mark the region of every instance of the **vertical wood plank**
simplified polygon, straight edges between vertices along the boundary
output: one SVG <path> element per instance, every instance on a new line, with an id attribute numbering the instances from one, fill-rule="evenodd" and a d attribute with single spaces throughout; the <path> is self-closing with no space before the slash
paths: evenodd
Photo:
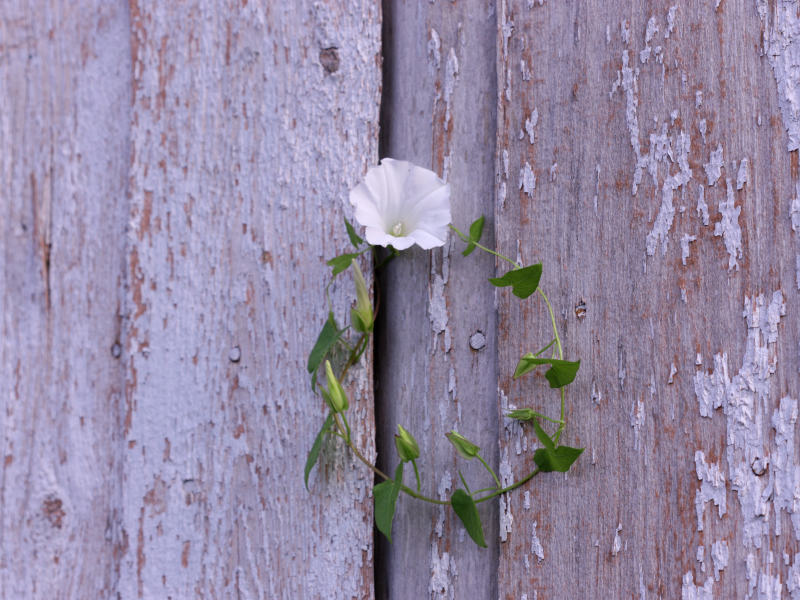
<path id="1" fill-rule="evenodd" d="M 500 599 L 584 597 L 688 598 L 703 586 L 713 597 L 742 598 L 758 587 L 761 598 L 794 576 L 798 546 L 792 496 L 796 479 L 792 405 L 798 394 L 798 302 L 790 210 L 797 174 L 797 155 L 787 153 L 786 123 L 782 121 L 777 88 L 766 44 L 775 23 L 774 7 L 732 0 L 716 3 L 660 2 L 531 2 L 508 0 L 498 10 L 498 165 L 507 150 L 509 167 L 498 186 L 510 192 L 497 206 L 498 250 L 513 255 L 519 242 L 524 262 L 544 262 L 543 288 L 550 294 L 568 359 L 582 359 L 580 375 L 568 392 L 568 426 L 562 442 L 587 449 L 569 475 L 539 475 L 528 487 L 512 492 L 513 532 L 500 548 Z M 500 386 L 510 402 L 558 415 L 558 399 L 539 374 L 513 383 L 513 367 L 522 353 L 537 350 L 551 339 L 542 301 L 520 302 L 508 294 L 500 294 Z M 532 429 L 509 424 L 515 436 L 500 444 L 517 479 L 532 468 Z M 701 185 L 710 217 L 706 225 L 697 207 Z M 724 151 L 718 182 L 712 155 L 720 144 Z M 515 439 L 528 437 L 528 451 L 514 457 Z M 730 554 L 716 581 L 714 565 L 722 566 L 722 542 Z M 530 510 L 520 509 L 529 490 Z M 712 406 L 703 408 L 704 389 Z M 711 497 L 724 504 L 723 516 Z M 776 42 L 768 51 L 786 51 Z M 741 229 L 741 254 L 735 236 Z"/>
<path id="2" fill-rule="evenodd" d="M 422 452 L 421 471 L 423 492 L 430 497 L 447 499 L 459 483 L 459 468 L 475 490 L 490 484 L 491 478 L 477 460 L 468 463 L 458 458 L 444 435 L 454 428 L 482 447 L 488 462 L 497 468 L 496 362 L 494 292 L 485 279 L 494 275 L 493 261 L 486 255 L 461 256 L 464 245 L 452 237 L 442 249 L 426 252 L 414 247 L 390 264 L 380 280 L 382 293 L 376 352 L 376 369 L 381 468 L 392 470 L 398 461 L 393 439 L 399 422 L 416 436 Z M 494 14 L 491 2 L 388 2 L 384 19 L 385 88 L 381 122 L 383 156 L 407 160 L 433 170 L 450 181 L 453 219 L 464 232 L 479 215 L 486 214 L 485 240 L 492 245 L 493 218 L 495 113 Z M 452 511 L 402 496 L 395 516 L 393 546 L 381 537 L 377 574 L 380 598 L 494 598 L 496 594 L 498 510 L 495 501 L 479 505 L 489 549 L 477 548 Z"/>
<path id="3" fill-rule="evenodd" d="M 120 360 L 121 308 L 124 262 L 130 107 L 130 56 L 127 9 L 124 2 L 62 1 L 22 2 L 11 0 L 0 5 L 0 331 L 0 560 L 0 596 L 7 598 L 109 598 L 115 593 L 120 548 L 120 406 L 124 376 Z"/>
<path id="4" fill-rule="evenodd" d="M 323 292 L 330 272 L 324 261 L 346 250 L 348 243 L 342 222 L 348 192 L 376 160 L 380 85 L 380 7 L 376 1 L 320 2 L 131 2 L 133 69 L 134 78 L 129 266 L 129 307 L 125 409 L 124 511 L 128 549 L 122 561 L 120 589 L 123 597 L 296 598 L 372 597 L 372 477 L 340 447 L 326 446 L 307 493 L 302 482 L 306 455 L 324 419 L 323 402 L 311 393 L 306 360 L 327 315 Z M 349 385 L 358 446 L 374 456 L 371 371 L 361 364 Z M 350 280 L 344 275 L 331 291 L 339 315 L 355 296 Z"/>

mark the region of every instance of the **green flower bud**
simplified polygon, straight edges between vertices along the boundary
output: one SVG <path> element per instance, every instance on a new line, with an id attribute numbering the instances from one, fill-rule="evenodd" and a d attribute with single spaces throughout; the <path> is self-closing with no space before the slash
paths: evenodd
<path id="1" fill-rule="evenodd" d="M 417 459 L 420 453 L 418 445 L 414 437 L 400 425 L 398 425 L 399 435 L 395 435 L 395 442 L 397 450 L 401 460 L 404 462 L 408 462 Z"/>
<path id="2" fill-rule="evenodd" d="M 513 410 L 507 413 L 505 417 L 523 421 L 530 421 L 534 417 L 535 413 L 532 409 L 528 408 L 519 409 Z"/>
<path id="3" fill-rule="evenodd" d="M 470 460 L 478 455 L 480 448 L 475 445 L 462 435 L 454 431 L 452 431 L 446 435 L 461 457 L 467 460 Z"/>
<path id="4" fill-rule="evenodd" d="M 343 388 L 334 374 L 330 362 L 326 359 L 326 374 L 328 385 L 328 391 L 320 386 L 320 390 L 326 403 L 334 413 L 341 413 L 349 408 L 347 396 Z"/>
<path id="5" fill-rule="evenodd" d="M 369 295 L 369 291 L 363 275 L 355 259 L 352 262 L 356 293 L 357 300 L 355 308 L 351 309 L 351 322 L 354 329 L 359 332 L 368 333 L 372 331 L 374 323 L 374 318 L 372 306 Z"/>

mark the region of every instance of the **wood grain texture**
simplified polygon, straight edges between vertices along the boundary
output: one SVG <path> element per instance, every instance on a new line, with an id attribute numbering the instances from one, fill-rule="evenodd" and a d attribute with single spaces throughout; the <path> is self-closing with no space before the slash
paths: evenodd
<path id="1" fill-rule="evenodd" d="M 123 379 L 122 365 L 111 351 L 120 338 L 122 278 L 124 262 L 131 55 L 127 46 L 128 16 L 124 2 L 89 2 L 4 2 L 0 8 L 0 323 L 0 440 L 3 457 L 0 461 L 0 595 L 4 598 L 91 598 L 112 596 L 118 576 L 121 444 L 119 410 Z"/>
<path id="2" fill-rule="evenodd" d="M 793 236 L 789 211 L 797 179 L 797 153 L 788 154 L 775 79 L 762 42 L 774 23 L 773 7 L 762 21 L 756 2 L 724 0 L 715 11 L 714 2 L 531 2 L 511 0 L 498 6 L 498 171 L 504 171 L 503 152 L 508 151 L 508 170 L 498 185 L 509 190 L 505 202 L 498 202 L 496 223 L 499 251 L 514 256 L 519 242 L 524 263 L 544 262 L 543 289 L 550 294 L 568 359 L 582 360 L 580 375 L 567 393 L 569 425 L 562 442 L 587 449 L 568 476 L 544 474 L 530 483 L 530 510 L 520 509 L 526 487 L 512 493 L 513 532 L 500 549 L 499 598 L 689 598 L 697 585 L 712 589 L 714 598 L 765 597 L 792 576 L 799 542 L 787 508 L 779 506 L 781 480 L 797 460 L 793 441 L 782 449 L 772 419 L 782 397 L 798 398 L 798 309 Z M 500 293 L 498 341 L 501 389 L 511 403 L 558 414 L 558 399 L 540 375 L 512 382 L 513 367 L 522 353 L 536 350 L 551 339 L 544 305 L 538 298 L 524 302 Z M 705 504 L 703 532 L 698 531 L 695 494 L 704 494 L 695 460 L 696 450 L 720 469 L 726 511 L 721 519 L 713 501 Z M 725 352 L 732 385 L 723 388 L 722 406 L 702 417 L 694 385 L 697 374 L 722 373 L 713 356 Z M 768 344 L 767 327 L 749 329 L 742 310 L 763 293 L 764 312 L 778 290 L 784 295 L 786 316 L 773 315 L 778 342 Z M 524 425 L 501 443 L 517 479 L 532 466 L 532 430 Z M 720 180 L 711 186 L 704 168 L 720 143 L 725 151 Z M 714 578 L 713 544 L 726 541 L 730 557 L 717 582 Z M 759 441 L 743 446 L 732 443 L 737 427 L 747 427 Z M 711 217 L 707 226 L 696 208 L 701 184 Z M 747 157 L 747 182 L 737 190 L 738 164 Z M 535 189 L 521 189 L 527 163 L 536 179 Z M 533 142 L 525 126 L 535 109 L 539 113 Z M 741 214 L 723 226 L 723 211 L 741 207 Z M 512 452 L 517 439 L 528 436 L 528 452 Z M 683 265 L 681 238 L 692 235 L 688 257 Z M 682 169 L 681 131 L 691 139 Z M 770 468 L 758 467 L 755 454 L 770 455 Z M 637 162 L 643 166 L 641 184 L 633 195 Z M 741 229 L 741 257 L 733 237 L 736 222 Z M 689 167 L 692 176 L 682 187 L 676 183 Z M 739 268 L 731 269 L 728 240 Z M 575 312 L 581 301 L 586 305 L 585 319 Z M 647 254 L 647 235 L 654 239 L 652 256 Z M 629 26 L 629 44 L 623 38 L 623 21 Z M 721 226 L 731 235 L 714 235 Z M 749 406 L 733 406 L 744 397 Z"/>
<path id="3" fill-rule="evenodd" d="M 132 132 L 131 210 L 128 254 L 129 300 L 125 403 L 124 526 L 128 547 L 120 568 L 122 597 L 297 598 L 366 598 L 372 595 L 372 477 L 341 448 L 328 444 L 312 477 L 311 495 L 304 490 L 302 473 L 308 451 L 324 419 L 323 402 L 311 392 L 306 360 L 327 315 L 323 292 L 330 272 L 324 261 L 346 250 L 348 243 L 342 221 L 347 194 L 376 160 L 380 84 L 380 6 L 375 2 L 199 2 L 177 5 L 140 1 L 131 3 L 134 86 Z M 350 384 L 352 421 L 361 450 L 374 455 L 374 433 L 370 369 L 360 366 Z M 338 314 L 356 297 L 351 282 L 344 275 L 331 293 Z M 337 48 L 338 67 L 320 57 L 324 49 Z"/>
<path id="4" fill-rule="evenodd" d="M 381 276 L 381 311 L 376 331 L 376 410 L 378 414 L 380 466 L 392 470 L 398 461 L 393 439 L 398 422 L 416 436 L 422 451 L 421 470 L 423 494 L 448 498 L 459 483 L 459 468 L 475 490 L 490 484 L 491 478 L 479 463 L 460 460 L 443 434 L 455 428 L 481 447 L 489 463 L 497 467 L 496 363 L 494 293 L 485 280 L 494 274 L 492 259 L 478 253 L 462 258 L 463 244 L 452 237 L 443 248 L 427 252 L 416 247 L 403 253 Z M 449 179 L 454 222 L 465 232 L 474 219 L 486 214 L 485 239 L 492 245 L 495 115 L 494 13 L 481 1 L 454 2 L 386 2 L 384 21 L 385 86 L 382 113 L 382 155 L 412 161 Z M 470 539 L 452 511 L 401 496 L 394 523 L 393 546 L 379 537 L 380 557 L 376 575 L 380 598 L 496 598 L 497 544 L 481 550 Z M 479 505 L 487 540 L 497 540 L 498 504 L 490 502 Z M 487 341 L 480 350 L 470 348 L 470 337 L 480 331 Z"/>

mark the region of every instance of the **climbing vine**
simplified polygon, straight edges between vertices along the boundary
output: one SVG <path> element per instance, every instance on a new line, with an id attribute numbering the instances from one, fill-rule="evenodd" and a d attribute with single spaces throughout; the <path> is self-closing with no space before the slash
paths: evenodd
<path id="1" fill-rule="evenodd" d="M 575 380 L 581 361 L 565 361 L 552 307 L 545 293 L 539 286 L 543 268 L 541 263 L 525 266 L 480 244 L 484 225 L 484 216 L 474 221 L 465 234 L 451 223 L 450 187 L 432 172 L 407 162 L 384 159 L 380 165 L 369 170 L 364 181 L 350 192 L 350 202 L 355 208 L 355 220 L 365 228 L 366 241 L 359 236 L 353 226 L 345 219 L 346 232 L 355 251 L 332 258 L 327 264 L 333 268 L 331 282 L 345 270 L 352 269 L 357 301 L 350 311 L 350 325 L 339 327 L 326 286 L 329 315 L 310 354 L 308 364 L 312 390 L 320 394 L 328 409 L 328 414 L 311 448 L 305 467 L 305 485 L 327 437 L 334 436 L 342 438 L 350 451 L 383 481 L 373 488 L 376 527 L 391 541 L 393 519 L 400 492 L 419 501 L 451 506 L 474 542 L 484 548 L 486 544 L 477 505 L 523 485 L 540 472 L 567 472 L 583 450 L 558 443 L 566 427 L 565 387 Z M 480 453 L 480 449 L 461 432 L 453 431 L 445 435 L 463 460 L 479 459 L 493 479 L 493 484 L 473 492 L 459 470 L 463 489 L 456 489 L 446 501 L 422 495 L 417 461 L 421 451 L 413 435 L 399 424 L 395 442 L 400 461 L 390 478 L 361 454 L 352 441 L 351 426 L 346 417 L 349 401 L 342 384 L 349 370 L 363 355 L 373 330 L 378 304 L 374 307 L 357 259 L 366 254 L 371 255 L 376 271 L 415 243 L 425 249 L 444 245 L 449 228 L 467 245 L 462 253 L 465 257 L 478 248 L 510 263 L 511 267 L 502 277 L 487 278 L 494 287 L 510 287 L 513 295 L 524 301 L 537 293 L 547 306 L 554 337 L 536 353 L 527 353 L 521 357 L 514 373 L 515 380 L 546 364 L 545 377 L 551 388 L 559 391 L 560 414 L 556 419 L 528 407 L 509 411 L 506 417 L 532 422 L 536 436 L 543 446 L 534 453 L 535 469 L 512 485 L 502 487 L 499 478 Z M 337 375 L 328 358 L 337 347 L 344 348 L 347 359 Z M 408 463 L 413 467 L 415 484 L 411 487 L 403 482 Z M 557 427 L 551 436 L 541 424 L 545 421 Z M 376 246 L 383 246 L 389 253 L 380 261 Z M 327 387 L 318 384 L 318 374 L 322 369 Z"/>

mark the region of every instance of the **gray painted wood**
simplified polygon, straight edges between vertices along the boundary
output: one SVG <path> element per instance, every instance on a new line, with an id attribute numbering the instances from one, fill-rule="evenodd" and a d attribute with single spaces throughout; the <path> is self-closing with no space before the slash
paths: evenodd
<path id="1" fill-rule="evenodd" d="M 199 2 L 177 4 L 139 2 L 5 3 L 0 11 L 0 199 L 2 328 L 2 459 L 0 463 L 0 597 L 70 597 L 348 598 L 373 596 L 371 476 L 341 448 L 327 444 L 306 493 L 302 476 L 306 455 L 324 419 L 323 402 L 311 393 L 305 361 L 327 314 L 323 292 L 330 270 L 324 262 L 349 247 L 341 219 L 348 212 L 347 193 L 377 160 L 380 85 L 380 5 L 375 1 L 335 3 Z M 364 360 L 348 383 L 357 445 L 368 455 L 375 455 L 371 366 Z M 333 306 L 342 316 L 355 295 L 347 275 L 332 290 Z"/>
<path id="2" fill-rule="evenodd" d="M 130 546 L 121 563 L 122 596 L 318 598 L 346 598 L 372 595 L 372 521 L 371 476 L 349 453 L 328 443 L 307 494 L 301 477 L 307 454 L 324 419 L 324 403 L 311 392 L 306 360 L 328 313 L 323 292 L 331 271 L 324 261 L 347 250 L 349 244 L 342 221 L 348 192 L 376 160 L 380 78 L 380 7 L 373 1 L 341 3 L 203 2 L 170 6 L 157 2 L 132 3 L 134 74 L 129 265 L 124 484 L 125 528 Z M 375 454 L 370 370 L 361 363 L 349 385 L 355 441 L 366 454 Z M 340 319 L 356 294 L 347 275 L 333 288 L 332 299 Z M 340 63 L 322 61 L 321 52 L 334 47 Z"/>
<path id="3" fill-rule="evenodd" d="M 382 469 L 393 469 L 397 459 L 393 438 L 399 422 L 417 437 L 424 459 L 420 463 L 423 492 L 432 497 L 448 496 L 455 489 L 460 468 L 474 489 L 488 485 L 492 479 L 479 463 L 459 460 L 444 435 L 454 427 L 483 448 L 487 461 L 497 467 L 496 359 L 494 293 L 484 279 L 494 274 L 493 260 L 486 255 L 461 256 L 462 242 L 453 239 L 443 248 L 428 252 L 415 247 L 390 264 L 380 279 L 382 293 L 376 345 L 376 410 L 378 417 L 379 459 Z M 451 184 L 454 222 L 464 230 L 481 214 L 486 214 L 486 239 L 492 244 L 494 183 L 495 103 L 494 52 L 496 16 L 481 2 L 394 2 L 384 5 L 384 104 L 382 112 L 382 155 L 412 161 L 447 177 Z M 379 537 L 378 597 L 407 598 L 496 598 L 497 543 L 481 550 L 471 541 L 452 512 L 402 496 L 394 521 L 393 547 Z M 479 507 L 489 541 L 497 539 L 497 503 L 487 502 Z M 479 330 L 488 341 L 481 350 L 472 350 L 468 339 Z"/>
<path id="4" fill-rule="evenodd" d="M 119 407 L 123 381 L 120 348 L 129 149 L 127 136 L 131 95 L 127 8 L 123 2 L 89 2 L 2 2 L 0 10 L 0 336 L 0 595 L 4 598 L 96 598 L 113 596 L 118 576 L 121 446 Z"/>
<path id="5" fill-rule="evenodd" d="M 793 442 L 781 447 L 772 422 L 781 397 L 798 398 L 798 301 L 795 266 L 796 242 L 789 211 L 797 179 L 797 153 L 789 153 L 775 77 L 762 41 L 776 21 L 771 6 L 761 21 L 755 2 L 724 0 L 721 4 L 677 2 L 674 27 L 667 39 L 670 2 L 529 2 L 513 0 L 498 10 L 498 166 L 508 151 L 507 199 L 495 211 L 499 251 L 515 256 L 519 242 L 525 263 L 544 262 L 542 286 L 550 295 L 568 358 L 582 360 L 580 375 L 568 393 L 569 424 L 562 442 L 587 448 L 569 476 L 547 474 L 512 494 L 513 532 L 500 547 L 499 598 L 695 598 L 684 578 L 690 573 L 695 586 L 712 585 L 714 598 L 743 598 L 756 586 L 753 597 L 763 597 L 774 576 L 785 582 L 792 577 L 799 540 L 786 510 L 777 511 L 784 490 L 765 491 L 761 517 L 751 513 L 753 494 L 744 488 L 766 490 L 770 481 L 782 485 L 798 453 Z M 551 338 L 543 302 L 534 298 L 524 303 L 506 293 L 499 294 L 499 386 L 511 402 L 558 414 L 558 400 L 540 374 L 514 383 L 511 378 L 518 356 L 546 344 Z M 701 417 L 694 381 L 697 373 L 719 372 L 713 356 L 726 352 L 730 379 L 753 362 L 746 352 L 747 335 L 768 361 L 777 360 L 774 374 L 763 371 L 751 380 L 768 391 L 753 404 L 753 417 L 737 413 L 732 401 L 753 396 L 729 386 L 720 407 Z M 646 256 L 646 238 L 658 225 L 666 176 L 679 174 L 679 132 L 690 135 L 689 183 L 674 192 L 674 219 L 666 231 L 666 254 L 659 239 L 653 256 Z M 714 236 L 730 178 L 736 189 L 739 160 L 748 158 L 747 183 L 732 192 L 742 237 L 738 269 L 731 270 L 724 236 Z M 703 532 L 698 532 L 695 498 L 702 490 L 695 459 L 696 450 L 721 469 L 726 510 L 721 519 L 712 501 L 705 505 Z M 776 327 L 777 343 L 769 343 L 742 318 L 746 300 L 764 294 L 767 307 L 780 290 L 787 306 Z M 638 140 L 645 159 L 664 127 L 674 155 L 657 163 L 655 186 L 646 166 L 637 193 L 632 193 L 637 160 L 631 139 Z M 500 442 L 517 479 L 532 467 L 532 448 L 517 455 L 514 438 Z M 752 428 L 764 441 L 731 447 L 736 427 L 757 417 L 764 419 Z M 710 187 L 704 167 L 720 143 L 725 151 L 721 180 Z M 712 544 L 726 541 L 731 557 L 715 583 Z M 528 162 L 537 182 L 530 195 L 519 189 L 520 172 Z M 626 50 L 630 56 L 631 79 L 613 92 Z M 705 226 L 696 209 L 702 184 L 711 219 Z M 539 110 L 534 142 L 521 133 L 533 110 Z M 771 455 L 771 465 L 765 472 L 743 454 Z M 683 265 L 680 240 L 684 234 L 697 236 Z M 645 43 L 649 19 L 659 30 Z M 622 38 L 622 21 L 630 25 L 629 45 Z M 524 491 L 530 491 L 530 510 L 523 509 Z M 586 305 L 585 319 L 575 312 L 580 302 Z M 649 46 L 651 55 L 645 64 L 639 54 Z M 669 384 L 671 364 L 678 370 Z M 525 426 L 518 435 L 533 437 Z M 603 396 L 593 403 L 593 389 Z"/>

